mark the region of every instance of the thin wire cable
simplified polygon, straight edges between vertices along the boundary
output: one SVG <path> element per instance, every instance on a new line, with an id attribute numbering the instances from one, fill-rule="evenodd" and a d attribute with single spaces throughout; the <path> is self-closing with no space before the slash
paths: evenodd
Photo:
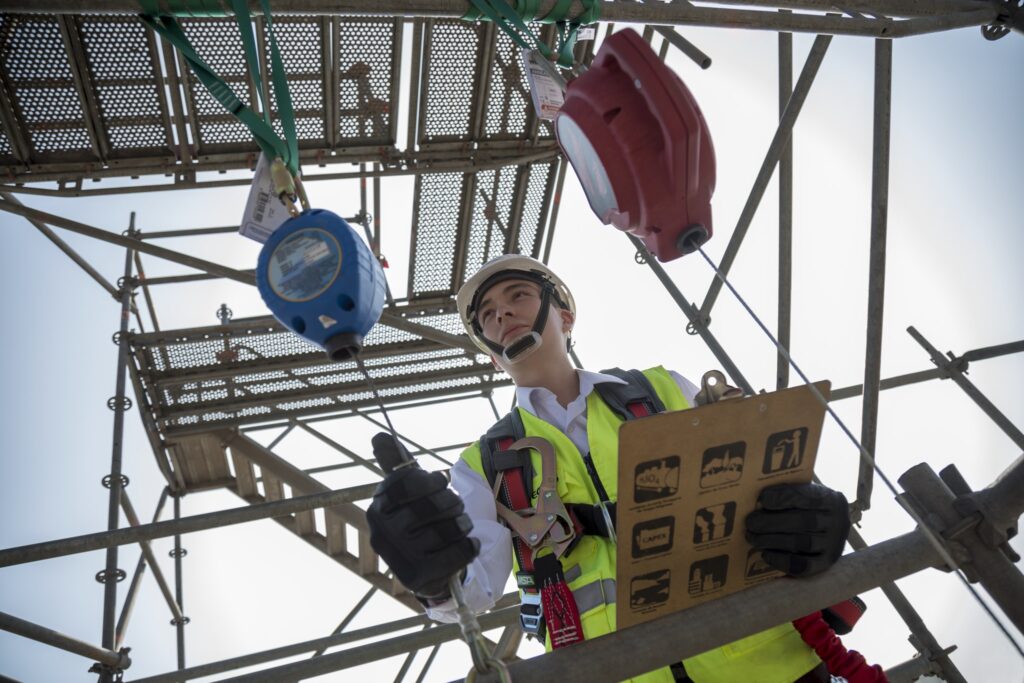
<path id="1" fill-rule="evenodd" d="M 381 412 L 386 422 L 390 433 L 396 443 L 399 443 L 398 436 L 388 414 L 383 401 L 368 371 L 359 355 L 355 354 L 354 358 L 358 368 L 363 374 L 366 379 L 369 388 L 376 401 Z"/>
<path id="2" fill-rule="evenodd" d="M 736 298 L 742 306 L 776 347 L 785 360 L 789 363 L 805 383 L 812 393 L 860 452 L 861 456 L 874 470 L 894 495 L 898 496 L 899 492 L 891 481 L 877 465 L 873 456 L 864 448 L 831 407 L 826 399 L 792 358 L 787 350 L 776 338 L 726 278 L 702 248 L 698 247 L 700 253 L 715 272 L 716 275 Z"/>
<path id="3" fill-rule="evenodd" d="M 793 368 L 836 423 L 858 450 L 862 459 L 869 464 L 899 501 L 900 494 L 890 480 L 878 466 L 874 458 L 853 434 L 831 407 L 828 402 L 793 359 L 786 348 L 782 345 L 761 320 L 702 248 L 698 247 L 700 253 L 718 277 L 774 345 L 778 351 Z M 968 581 L 941 541 L 938 535 L 910 505 L 901 505 L 915 521 L 943 559 L 954 572 L 982 608 L 986 612 L 1017 652 L 1024 658 L 1024 648 L 1020 645 Z"/>
<path id="4" fill-rule="evenodd" d="M 449 581 L 449 589 L 456 603 L 458 618 L 463 637 L 470 649 L 475 668 L 471 672 L 475 671 L 486 672 L 492 669 L 496 671 L 501 682 L 510 681 L 506 665 L 490 655 L 480 627 L 475 615 L 467 606 L 460 577 L 457 573 Z M 358 368 L 362 372 L 386 422 L 391 435 L 397 445 L 401 443 L 387 412 L 383 401 L 373 381 L 360 356 L 356 353 L 354 357 Z"/>

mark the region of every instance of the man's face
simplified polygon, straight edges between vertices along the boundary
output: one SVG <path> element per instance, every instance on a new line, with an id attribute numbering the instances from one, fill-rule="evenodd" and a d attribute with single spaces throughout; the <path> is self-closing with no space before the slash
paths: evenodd
<path id="1" fill-rule="evenodd" d="M 503 346 L 507 345 L 517 338 L 527 333 L 531 330 L 541 305 L 542 294 L 540 285 L 528 280 L 518 280 L 514 279 L 499 282 L 486 291 L 481 298 L 477 313 L 477 321 L 481 328 L 484 337 Z"/>

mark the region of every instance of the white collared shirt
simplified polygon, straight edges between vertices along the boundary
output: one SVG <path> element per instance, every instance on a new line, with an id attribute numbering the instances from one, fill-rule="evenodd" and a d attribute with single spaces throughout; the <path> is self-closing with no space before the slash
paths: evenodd
<path id="1" fill-rule="evenodd" d="M 469 566 L 463 585 L 467 604 L 475 613 L 491 608 L 504 593 L 512 564 L 511 534 L 508 529 L 498 521 L 493 493 L 485 480 L 461 459 L 451 469 L 451 485 L 462 499 L 466 510 L 474 525 L 469 535 L 480 542 L 480 553 Z M 575 444 L 582 454 L 589 452 L 587 429 L 587 399 L 597 383 L 608 382 L 626 384 L 622 379 L 609 375 L 580 369 L 576 371 L 579 377 L 580 392 L 577 398 L 564 407 L 559 404 L 553 392 L 543 387 L 516 387 L 516 399 L 519 407 L 559 429 Z M 458 622 L 453 599 L 444 603 L 429 607 L 426 612 L 431 619 L 443 622 Z M 668 371 L 692 406 L 698 388 L 676 372 Z"/>

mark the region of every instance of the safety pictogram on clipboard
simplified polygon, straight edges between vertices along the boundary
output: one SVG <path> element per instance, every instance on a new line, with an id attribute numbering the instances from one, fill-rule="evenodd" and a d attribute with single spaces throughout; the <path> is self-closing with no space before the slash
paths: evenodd
<path id="1" fill-rule="evenodd" d="M 746 540 L 745 519 L 756 507 L 759 492 L 768 485 L 811 481 L 826 408 L 809 388 L 805 386 L 739 398 L 623 423 L 619 432 L 619 465 L 617 525 L 620 530 L 616 561 L 617 580 L 623 589 L 617 596 L 616 626 L 620 629 L 717 598 L 780 576 Z M 828 397 L 828 382 L 815 384 L 821 394 Z"/>

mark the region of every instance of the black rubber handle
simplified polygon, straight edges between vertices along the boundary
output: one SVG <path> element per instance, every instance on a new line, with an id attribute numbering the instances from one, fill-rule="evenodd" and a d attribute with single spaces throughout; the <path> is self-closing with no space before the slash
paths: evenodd
<path id="1" fill-rule="evenodd" d="M 378 464 L 387 475 L 403 465 L 418 467 L 415 460 L 398 440 L 389 433 L 381 432 L 372 437 L 373 454 Z"/>

